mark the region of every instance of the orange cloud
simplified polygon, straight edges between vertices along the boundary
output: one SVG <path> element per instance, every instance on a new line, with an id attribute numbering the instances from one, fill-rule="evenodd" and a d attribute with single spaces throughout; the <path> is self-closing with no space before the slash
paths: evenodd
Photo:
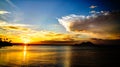
<path id="1" fill-rule="evenodd" d="M 57 33 L 49 31 L 44 31 L 34 30 L 26 25 L 26 26 L 23 24 L 9 24 L 5 23 L 2 25 L 1 24 L 0 28 L 3 32 L 7 32 L 5 33 L 0 33 L 2 36 L 2 37 L 11 39 L 12 41 L 12 42 L 16 43 L 14 42 L 22 43 L 26 41 L 24 40 L 29 41 L 32 43 L 33 42 L 48 41 L 72 41 L 76 38 L 73 38 L 73 34 L 72 36 L 69 34 L 65 34 Z M 2 22 L 0 23 L 2 24 Z M 7 25 L 4 25 L 5 24 Z"/>

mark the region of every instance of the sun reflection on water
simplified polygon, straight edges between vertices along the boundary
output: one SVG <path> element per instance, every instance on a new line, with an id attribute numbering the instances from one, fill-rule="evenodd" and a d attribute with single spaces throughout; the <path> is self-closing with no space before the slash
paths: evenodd
<path id="1" fill-rule="evenodd" d="M 62 67 L 68 67 L 70 66 L 69 62 L 70 64 L 69 60 L 70 62 L 69 58 L 70 60 L 70 50 L 71 50 L 70 48 L 62 47 L 52 47 L 46 46 L 48 47 L 42 46 L 30 46 L 24 45 L 26 46 L 17 46 L 11 47 L 10 49 L 4 48 L 8 50 L 0 51 L 0 65 L 4 65 L 12 67 L 25 66 L 42 66 L 49 67 L 49 65 L 54 66 L 58 66 L 60 65 Z M 12 48 L 14 49 L 13 51 Z M 21 49 L 18 49 L 19 48 Z"/>
<path id="2" fill-rule="evenodd" d="M 26 57 L 27 51 L 26 53 L 27 47 L 28 46 L 24 46 L 23 57 L 23 61 L 27 60 L 26 59 Z"/>

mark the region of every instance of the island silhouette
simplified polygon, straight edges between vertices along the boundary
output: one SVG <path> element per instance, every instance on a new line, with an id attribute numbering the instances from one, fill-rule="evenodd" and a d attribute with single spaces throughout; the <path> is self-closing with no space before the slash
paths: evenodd
<path id="1" fill-rule="evenodd" d="M 96 45 L 91 42 L 87 41 L 88 42 L 83 42 L 79 44 L 75 44 L 75 46 L 88 47 L 86 46 L 91 47 Z"/>
<path id="2" fill-rule="evenodd" d="M 4 39 L 0 38 L 0 47 L 8 46 L 12 46 L 11 40 L 7 40 L 9 39 L 7 38 Z"/>
<path id="3" fill-rule="evenodd" d="M 10 40 L 7 38 L 2 39 L 4 38 L 0 38 L 0 47 L 11 46 L 15 45 L 19 45 L 24 46 L 24 45 L 31 46 L 72 46 L 85 47 L 100 47 L 98 48 L 103 47 L 113 47 L 111 48 L 116 47 L 120 47 L 120 45 L 118 44 L 111 44 L 113 45 L 105 44 L 95 44 L 89 41 L 87 41 L 75 44 L 69 44 L 72 42 L 66 41 L 44 41 L 49 43 L 36 43 L 38 44 L 32 43 L 27 44 L 21 43 L 12 43 L 11 40 Z M 64 42 L 65 42 L 65 43 L 64 44 Z"/>

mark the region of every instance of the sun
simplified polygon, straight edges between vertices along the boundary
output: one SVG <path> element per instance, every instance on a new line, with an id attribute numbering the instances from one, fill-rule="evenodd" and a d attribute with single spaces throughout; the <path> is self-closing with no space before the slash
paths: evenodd
<path id="1" fill-rule="evenodd" d="M 22 38 L 22 42 L 25 44 L 26 44 L 30 43 L 30 39 L 28 38 Z"/>
<path id="2" fill-rule="evenodd" d="M 25 39 L 24 42 L 24 44 L 26 44 L 30 43 L 30 40 L 29 39 Z"/>

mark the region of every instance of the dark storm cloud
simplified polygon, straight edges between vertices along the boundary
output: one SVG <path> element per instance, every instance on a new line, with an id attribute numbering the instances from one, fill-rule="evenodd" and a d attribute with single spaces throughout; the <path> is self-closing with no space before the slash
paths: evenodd
<path id="1" fill-rule="evenodd" d="M 111 34 L 116 33 L 120 33 L 120 29 L 119 31 L 120 27 L 120 12 L 110 12 L 112 13 L 108 12 L 110 13 L 106 12 L 100 12 L 100 13 L 89 16 L 77 15 L 71 15 L 63 17 L 60 19 L 58 19 L 59 23 L 63 25 L 66 29 L 67 31 L 72 32 L 77 32 L 86 31 L 96 33 L 106 33 Z"/>

